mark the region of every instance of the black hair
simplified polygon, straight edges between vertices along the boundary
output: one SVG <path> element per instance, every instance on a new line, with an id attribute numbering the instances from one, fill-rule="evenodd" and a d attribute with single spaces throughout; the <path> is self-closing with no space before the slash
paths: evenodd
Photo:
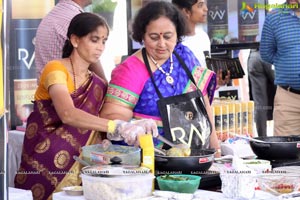
<path id="1" fill-rule="evenodd" d="M 176 28 L 177 36 L 177 41 L 181 41 L 181 37 L 187 34 L 188 29 L 186 20 L 179 9 L 176 6 L 169 2 L 161 1 L 154 1 L 148 3 L 138 11 L 138 12 L 134 19 L 132 29 L 133 32 L 132 37 L 134 40 L 142 44 L 143 38 L 146 31 L 146 28 L 148 24 L 152 21 L 157 19 L 162 16 L 164 16 L 171 20 Z"/>
<path id="2" fill-rule="evenodd" d="M 107 24 L 106 20 L 102 17 L 96 14 L 85 12 L 77 15 L 72 19 L 68 28 L 67 37 L 67 41 L 66 39 L 63 49 L 62 59 L 70 56 L 74 48 L 70 40 L 71 35 L 73 34 L 80 38 L 81 37 L 83 37 L 96 30 L 99 26 L 103 26 L 107 28 L 109 34 L 109 27 Z"/>
<path id="3" fill-rule="evenodd" d="M 199 1 L 197 0 L 172 0 L 172 3 L 175 5 L 180 9 L 187 9 L 187 10 L 191 11 L 193 5 L 197 3 Z"/>

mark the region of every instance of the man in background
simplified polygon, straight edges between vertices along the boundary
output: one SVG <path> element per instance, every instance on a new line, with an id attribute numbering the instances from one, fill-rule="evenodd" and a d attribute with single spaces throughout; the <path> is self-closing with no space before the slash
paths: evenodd
<path id="1" fill-rule="evenodd" d="M 262 59 L 274 65 L 275 69 L 275 84 L 277 85 L 277 89 L 274 101 L 274 110 L 273 114 L 274 122 L 274 136 L 283 135 L 299 135 L 300 129 L 300 82 L 300 41 L 299 37 L 300 29 L 300 0 L 288 0 L 285 4 L 285 8 L 277 9 L 272 10 L 266 17 L 263 27 L 260 47 L 260 51 Z"/>
<path id="2" fill-rule="evenodd" d="M 250 82 L 249 86 L 250 90 L 250 95 L 255 103 L 255 110 L 254 114 L 256 126 L 257 133 L 259 137 L 263 137 L 267 136 L 267 121 L 273 119 L 273 108 L 274 98 L 276 91 L 276 87 L 274 84 L 274 71 L 271 64 L 263 61 L 261 58 L 260 53 L 258 49 L 251 49 L 248 59 L 248 75 Z"/>
<path id="3" fill-rule="evenodd" d="M 67 30 L 71 20 L 76 15 L 82 12 L 84 12 L 83 8 L 91 4 L 93 0 L 60 0 L 56 5 L 43 19 L 39 25 L 37 31 L 36 35 L 35 48 L 35 63 L 37 72 L 37 76 L 38 82 L 41 73 L 45 65 L 51 60 L 62 58 L 62 50 L 65 42 L 67 38 Z M 100 61 L 90 66 L 90 70 L 94 72 L 106 81 L 107 81 Z"/>

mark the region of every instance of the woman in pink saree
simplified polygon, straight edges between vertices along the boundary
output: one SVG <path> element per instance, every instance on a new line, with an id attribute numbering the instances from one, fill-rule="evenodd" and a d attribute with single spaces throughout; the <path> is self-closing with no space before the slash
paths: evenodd
<path id="1" fill-rule="evenodd" d="M 95 74 L 87 70 L 91 64 L 97 62 L 105 47 L 105 43 L 109 34 L 109 29 L 105 20 L 97 15 L 90 13 L 81 13 L 74 17 L 70 24 L 67 35 L 68 39 L 64 46 L 62 59 L 50 61 L 45 67 L 40 78 L 40 82 L 35 95 L 34 110 L 30 115 L 28 119 L 22 154 L 22 158 L 19 170 L 15 178 L 15 187 L 24 189 L 31 190 L 35 200 L 41 200 L 52 199 L 52 193 L 59 191 L 66 186 L 81 185 L 81 180 L 79 174 L 81 167 L 78 163 L 73 160 L 73 156 L 80 156 L 82 146 L 88 145 L 96 143 L 98 131 L 105 132 L 110 135 L 119 135 L 130 143 L 134 143 L 137 135 L 131 135 L 134 133 L 133 129 L 142 133 L 146 133 L 146 127 L 139 126 L 120 120 L 107 120 L 98 116 L 103 103 L 103 99 L 107 89 L 106 82 Z"/>
<path id="2" fill-rule="evenodd" d="M 140 9 L 135 17 L 132 28 L 133 32 L 132 36 L 135 41 L 143 44 L 143 47 L 130 56 L 113 70 L 106 97 L 100 116 L 113 119 L 117 118 L 125 120 L 132 119 L 152 119 L 157 122 L 159 129 L 159 134 L 165 137 L 175 143 L 188 145 L 195 149 L 206 148 L 211 148 L 216 149 L 220 157 L 220 146 L 215 131 L 214 126 L 209 126 L 208 122 L 213 122 L 211 104 L 212 103 L 216 86 L 216 74 L 206 68 L 201 67 L 199 62 L 193 53 L 185 46 L 181 44 L 181 39 L 186 33 L 186 21 L 183 15 L 173 4 L 163 1 L 154 1 L 149 3 Z M 201 97 L 186 97 L 194 92 L 200 93 L 200 89 L 203 97 L 203 103 L 197 103 Z M 153 139 L 154 143 L 156 147 L 161 148 L 163 144 L 156 138 Z M 200 105 L 204 115 L 199 114 L 200 108 L 195 107 Z M 186 105 L 184 108 L 179 106 Z"/>

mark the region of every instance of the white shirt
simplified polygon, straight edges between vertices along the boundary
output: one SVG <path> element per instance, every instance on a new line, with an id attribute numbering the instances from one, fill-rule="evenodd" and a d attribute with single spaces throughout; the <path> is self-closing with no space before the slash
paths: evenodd
<path id="1" fill-rule="evenodd" d="M 199 61 L 201 66 L 206 67 L 206 65 L 204 51 L 208 51 L 210 56 L 211 49 L 211 45 L 209 37 L 207 33 L 201 28 L 196 30 L 196 34 L 192 36 L 184 36 L 182 42 L 182 44 L 186 46 L 192 51 Z"/>

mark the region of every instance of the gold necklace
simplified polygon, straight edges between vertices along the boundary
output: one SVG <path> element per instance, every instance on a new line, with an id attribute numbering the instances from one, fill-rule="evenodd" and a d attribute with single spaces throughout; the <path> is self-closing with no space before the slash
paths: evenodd
<path id="1" fill-rule="evenodd" d="M 173 69 L 173 61 L 172 54 L 171 52 L 170 59 L 170 68 L 169 72 L 164 71 L 160 65 L 159 65 L 157 61 L 155 61 L 153 57 L 148 54 L 149 57 L 154 64 L 162 73 L 166 75 L 166 79 L 167 83 L 168 83 L 172 85 L 173 85 L 174 81 L 173 77 L 171 76 Z"/>
<path id="2" fill-rule="evenodd" d="M 73 63 L 71 57 L 68 59 L 70 59 L 71 67 L 72 67 L 73 79 L 74 88 L 76 91 L 76 77 L 74 68 Z"/>

